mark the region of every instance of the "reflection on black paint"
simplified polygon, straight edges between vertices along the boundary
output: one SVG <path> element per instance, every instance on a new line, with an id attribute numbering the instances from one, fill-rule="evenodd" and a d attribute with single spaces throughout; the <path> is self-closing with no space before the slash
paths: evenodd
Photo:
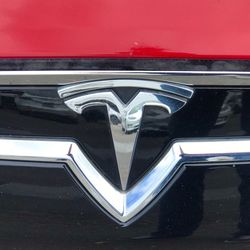
<path id="1" fill-rule="evenodd" d="M 239 205 L 240 216 L 238 226 L 238 232 L 235 233 L 233 237 L 228 241 L 246 241 L 250 242 L 250 164 L 249 164 L 241 166 L 239 164 L 237 167 L 237 171 L 240 178 L 240 184 L 238 190 L 239 190 L 240 198 L 240 207 Z M 250 131 L 250 93 L 249 91 L 245 91 L 242 96 L 241 122 L 243 130 L 244 130 L 247 135 L 249 135 Z"/>
<path id="2" fill-rule="evenodd" d="M 174 187 L 168 198 L 164 199 L 160 202 L 159 226 L 158 231 L 153 234 L 152 237 L 161 237 L 165 238 L 174 237 L 184 237 L 192 234 L 199 226 L 203 216 L 203 193 L 204 187 L 203 183 L 205 172 L 205 168 L 202 168 L 194 172 L 185 172 L 180 178 L 179 185 Z M 196 129 L 196 136 L 201 137 L 207 137 L 212 128 L 215 126 L 217 118 L 223 105 L 225 97 L 225 93 L 207 92 L 202 94 L 204 99 L 200 101 L 202 102 L 205 100 L 213 100 L 208 107 L 205 103 L 201 104 L 200 108 L 203 108 L 203 116 L 196 116 L 197 118 L 193 124 L 188 124 L 194 128 L 189 127 L 192 131 Z M 185 119 L 183 120 L 182 116 L 177 116 L 171 120 L 170 128 L 172 133 L 178 138 L 178 135 L 190 132 L 183 126 L 186 126 Z M 185 115 L 193 115 L 192 106 L 188 105 L 184 111 L 183 111 Z M 181 126 L 176 126 L 176 124 L 181 124 Z M 194 98 L 200 97 L 196 95 Z"/>
<path id="3" fill-rule="evenodd" d="M 188 168 L 152 208 L 136 221 L 127 227 L 121 227 L 113 221 L 97 207 L 85 193 L 78 189 L 76 184 L 63 168 L 47 166 L 43 168 L 21 166 L 11 167 L 6 163 L 0 169 L 0 242 L 3 237 L 7 245 L 11 245 L 13 241 L 13 234 L 19 241 L 19 249 L 28 249 L 28 243 L 24 240 L 28 238 L 32 241 L 33 249 L 51 243 L 55 249 L 72 249 L 72 244 L 78 249 L 95 249 L 98 243 L 101 249 L 123 248 L 146 249 L 154 246 L 159 249 L 199 249 L 202 243 L 206 249 L 228 249 L 224 242 L 236 230 L 235 225 L 239 224 L 238 229 L 241 235 L 249 233 L 249 186 L 250 180 L 249 165 L 240 166 L 232 168 L 218 170 L 207 167 Z M 75 138 L 89 156 L 100 168 L 106 164 L 102 170 L 116 185 L 115 158 L 112 152 L 112 143 L 104 109 L 89 110 L 84 117 L 56 105 L 60 105 L 56 87 L 42 88 L 34 93 L 31 88 L 18 87 L 0 87 L 0 135 L 66 138 Z M 165 145 L 169 144 L 174 138 L 187 138 L 236 136 L 243 133 L 250 135 L 250 89 L 233 89 L 238 94 L 230 100 L 232 106 L 241 107 L 236 103 L 242 103 L 242 108 L 237 108 L 230 116 L 222 126 L 215 125 L 227 97 L 233 90 L 218 89 L 214 88 L 206 89 L 199 88 L 195 90 L 195 94 L 184 108 L 169 118 L 159 110 L 155 111 L 148 109 L 147 114 L 160 119 L 164 119 L 164 123 L 159 123 L 157 129 L 146 120 L 139 139 L 148 147 L 138 146 L 138 156 L 137 160 L 144 169 L 141 173 L 137 173 L 131 183 L 137 179 L 147 168 L 146 164 L 156 156 L 160 157 Z M 216 191 L 205 183 L 208 177 L 223 186 L 225 182 L 225 176 L 225 172 L 231 187 L 226 186 Z M 47 100 L 48 88 L 54 99 L 41 113 L 36 107 Z M 145 242 L 142 236 L 150 236 L 158 240 Z M 27 92 L 30 105 L 28 112 L 23 108 L 26 104 Z M 150 147 L 158 145 L 157 150 L 150 152 Z M 179 236 L 177 240 L 164 240 Z M 151 153 L 143 155 L 143 150 Z M 97 129 L 100 136 L 96 136 Z M 92 110 L 96 116 L 91 115 Z M 228 195 L 228 189 L 232 192 Z M 189 236 L 187 242 L 185 236 Z M 239 194 L 237 190 L 239 185 Z"/>
<path id="4" fill-rule="evenodd" d="M 249 241 L 250 239 L 250 165 L 244 165 L 242 166 L 237 166 L 237 171 L 239 175 L 241 182 L 240 180 L 239 190 L 238 188 L 240 195 L 240 220 L 238 225 L 239 231 L 236 235 L 249 235 Z"/>
<path id="5" fill-rule="evenodd" d="M 151 235 L 152 238 L 166 238 L 183 237 L 191 235 L 199 226 L 202 220 L 203 216 L 203 196 L 204 184 L 203 182 L 205 173 L 203 168 L 196 171 L 188 171 L 183 174 L 178 181 L 178 185 L 174 185 L 163 200 L 160 202 L 159 223 L 158 230 Z"/>

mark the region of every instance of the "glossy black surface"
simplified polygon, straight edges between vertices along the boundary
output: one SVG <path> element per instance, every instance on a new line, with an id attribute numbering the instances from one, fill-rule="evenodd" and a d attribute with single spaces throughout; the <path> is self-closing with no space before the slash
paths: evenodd
<path id="1" fill-rule="evenodd" d="M 249 206 L 249 201 L 245 200 L 249 195 L 249 187 L 244 187 L 250 174 L 249 165 L 242 165 L 235 168 L 227 166 L 217 168 L 205 167 L 202 170 L 198 167 L 189 167 L 155 206 L 129 227 L 124 228 L 119 226 L 100 211 L 77 186 L 62 165 L 52 164 L 42 164 L 1 162 L 0 174 L 1 180 L 0 190 L 1 196 L 0 219 L 1 223 L 0 232 L 0 245 L 5 249 L 112 249 L 167 249 L 237 249 L 245 243 L 230 243 L 233 234 L 249 228 L 248 210 L 244 210 Z"/>
<path id="2" fill-rule="evenodd" d="M 90 158 L 112 183 L 120 187 L 119 176 L 117 168 L 107 114 L 105 107 L 93 107 L 86 110 L 82 115 L 78 115 L 69 109 L 58 96 L 56 87 L 11 87 L 0 87 L 0 135 L 31 136 L 63 138 L 73 138 L 79 142 Z M 132 168 L 131 174 L 128 181 L 129 186 L 133 185 L 138 178 L 143 175 L 160 156 L 164 148 L 168 146 L 171 141 L 178 138 L 189 138 L 220 136 L 233 136 L 243 134 L 249 134 L 242 128 L 240 111 L 242 99 L 247 99 L 250 94 L 250 90 L 244 89 L 245 90 L 233 89 L 229 90 L 214 88 L 207 89 L 197 88 L 194 95 L 188 103 L 178 112 L 169 117 L 168 114 L 159 108 L 155 109 L 146 108 L 142 122 L 142 127 L 139 135 L 133 164 L 137 166 Z M 128 99 L 129 93 L 115 90 L 124 99 Z M 224 119 L 223 124 L 216 124 L 218 119 Z M 245 116 L 248 112 L 243 112 Z"/>
<path id="3" fill-rule="evenodd" d="M 155 205 L 136 221 L 127 227 L 121 227 L 98 208 L 85 193 L 67 170 L 66 166 L 60 164 L 24 163 L 1 161 L 0 166 L 0 243 L 1 249 L 165 249 L 246 249 L 249 245 L 236 240 L 233 235 L 250 235 L 250 165 L 226 166 L 191 166 L 180 176 Z M 111 137 L 105 108 L 101 107 L 92 108 L 79 115 L 68 109 L 58 97 L 56 87 L 11 87 L 0 87 L 0 136 L 12 136 L 64 138 L 75 138 L 89 157 L 109 179 L 119 187 L 120 186 Z M 250 89 L 233 88 L 229 89 L 217 88 L 196 88 L 194 96 L 183 109 L 170 117 L 160 109 L 146 108 L 129 182 L 131 186 L 159 158 L 166 147 L 175 139 L 184 138 L 250 136 Z M 116 91 L 126 100 L 131 93 Z M 151 116 L 160 121 L 152 124 Z"/>

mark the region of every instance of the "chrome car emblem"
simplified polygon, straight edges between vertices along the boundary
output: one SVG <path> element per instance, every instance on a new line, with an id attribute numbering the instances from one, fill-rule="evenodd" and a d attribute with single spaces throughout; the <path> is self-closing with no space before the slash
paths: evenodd
<path id="1" fill-rule="evenodd" d="M 117 190 L 117 188 L 106 180 L 104 176 L 98 175 L 102 180 L 103 185 L 94 181 L 88 180 L 93 187 L 92 196 L 96 197 L 95 192 L 104 197 L 102 197 L 109 206 L 108 211 L 119 220 L 124 222 L 130 219 L 142 210 L 148 203 L 148 197 L 144 195 L 149 191 L 151 194 L 157 191 L 153 189 L 159 186 L 146 184 L 150 180 L 149 173 L 142 177 L 143 178 L 128 191 L 127 184 L 139 132 L 145 106 L 157 107 L 163 109 L 169 116 L 181 109 L 186 103 L 188 99 L 192 97 L 193 93 L 192 89 L 188 87 L 176 84 L 148 80 L 118 79 L 116 80 L 108 80 L 80 83 L 73 85 L 61 87 L 58 92 L 60 96 L 68 107 L 77 113 L 82 114 L 83 110 L 93 106 L 106 106 L 109 118 L 110 127 L 113 141 L 122 190 Z M 115 92 L 114 89 L 120 87 L 136 88 L 139 89 L 133 97 L 125 104 Z M 92 163 L 88 162 L 89 168 L 93 168 L 93 176 L 98 171 Z M 85 170 L 82 168 L 82 174 L 86 176 Z M 106 186 L 106 190 L 107 194 L 103 194 Z M 148 186 L 151 190 L 145 190 Z M 104 207 L 103 202 L 99 203 Z M 83 186 L 86 183 L 82 182 Z M 162 188 L 165 186 L 161 184 Z M 168 167 L 166 162 L 166 168 Z"/>
<path id="2" fill-rule="evenodd" d="M 200 169 L 207 165 L 232 165 L 250 162 L 250 137 L 220 138 L 201 137 L 196 139 L 188 137 L 181 139 L 176 138 L 167 148 L 142 177 L 132 186 L 121 189 L 116 187 L 112 181 L 108 180 L 89 157 L 79 144 L 74 139 L 64 138 L 41 138 L 26 136 L 1 136 L 0 138 L 0 159 L 6 161 L 37 162 L 42 163 L 64 163 L 66 169 L 70 171 L 90 196 L 118 222 L 127 225 L 133 222 L 136 216 L 140 216 L 160 195 L 162 190 L 167 188 L 177 172 L 181 174 L 182 170 L 194 165 Z M 193 95 L 193 89 L 183 85 L 197 86 L 214 86 L 219 87 L 227 85 L 236 86 L 250 86 L 250 72 L 216 71 L 113 71 L 106 70 L 100 71 L 62 71 L 51 71 L 6 71 L 0 72 L 0 85 L 32 86 L 31 85 L 59 86 L 58 93 L 62 100 L 55 99 L 60 110 L 70 112 L 77 116 L 76 109 L 80 113 L 81 108 L 87 108 L 86 99 L 82 98 L 82 102 L 75 106 L 73 100 L 86 96 L 90 97 L 88 105 L 106 105 L 107 109 L 111 108 L 115 110 L 115 116 L 110 120 L 112 126 L 112 119 L 116 120 L 114 125 L 124 141 L 136 134 L 133 148 L 138 148 L 136 137 L 140 128 L 140 123 L 135 122 L 133 132 L 121 128 L 127 128 L 122 111 L 127 110 L 129 106 L 140 93 L 149 93 L 153 96 L 164 96 L 154 102 L 153 110 L 157 102 L 161 104 L 163 109 L 170 116 L 178 110 L 170 101 L 175 100 L 182 108 Z M 128 102 L 124 104 L 115 93 L 115 89 L 119 87 L 136 88 L 139 92 Z M 100 102 L 93 102 L 93 94 L 103 93 L 108 92 L 115 98 L 108 104 L 105 98 Z M 136 120 L 144 121 L 143 112 L 143 107 Z M 64 103 L 69 103 L 72 99 L 72 109 L 67 107 Z M 152 103 L 148 100 L 143 105 L 149 105 Z M 130 168 L 130 161 L 124 168 Z M 99 80 L 105 77 L 112 80 Z M 145 80 L 133 80 L 138 77 Z M 166 81 L 175 81 L 174 85 Z M 118 77 L 127 79 L 114 80 Z M 54 104 L 48 110 L 54 109 Z M 149 79 L 158 79 L 158 81 L 153 81 Z M 135 158 L 132 152 L 131 159 Z M 176 112 L 178 117 L 183 117 Z M 113 111 L 109 111 L 111 117 Z M 130 169 L 132 175 L 134 169 Z M 48 109 L 46 100 L 46 111 Z M 156 119 L 153 124 L 157 123 Z"/>

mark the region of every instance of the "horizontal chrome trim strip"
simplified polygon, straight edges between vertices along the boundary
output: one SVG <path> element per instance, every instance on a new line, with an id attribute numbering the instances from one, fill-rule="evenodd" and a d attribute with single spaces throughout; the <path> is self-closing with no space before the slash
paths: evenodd
<path id="1" fill-rule="evenodd" d="M 250 72 L 230 71 L 108 71 L 110 70 L 98 71 L 61 71 L 57 70 L 55 71 L 0 71 L 0 85 L 64 85 L 88 81 L 114 79 L 120 78 L 124 79 L 131 78 L 163 81 L 187 85 L 208 86 L 250 86 Z"/>
<path id="2" fill-rule="evenodd" d="M 195 164 L 199 163 L 201 167 L 205 164 L 219 164 L 243 162 L 250 162 L 250 139 L 234 139 L 208 140 L 176 141 L 164 155 L 154 168 L 147 172 L 132 188 L 125 192 L 117 189 L 110 182 L 104 178 L 89 160 L 74 141 L 52 140 L 18 139 L 0 138 L 0 159 L 5 160 L 10 160 L 48 162 L 57 162 L 66 163 L 71 170 L 84 187 L 98 202 L 106 210 L 115 218 L 122 223 L 126 223 L 143 210 L 162 190 L 171 180 L 176 172 L 184 163 Z"/>

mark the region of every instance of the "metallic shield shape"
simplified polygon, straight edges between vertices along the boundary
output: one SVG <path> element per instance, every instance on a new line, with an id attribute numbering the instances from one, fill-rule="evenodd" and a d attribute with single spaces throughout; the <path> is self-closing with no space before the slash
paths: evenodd
<path id="1" fill-rule="evenodd" d="M 90 183 L 98 193 L 107 192 L 107 196 L 112 194 L 111 198 L 105 199 L 116 212 L 112 213 L 117 219 L 124 222 L 129 219 L 134 215 L 142 209 L 146 203 L 143 197 L 146 199 L 145 193 L 147 193 L 146 187 L 149 188 L 151 193 L 155 192 L 154 185 L 156 184 L 155 189 L 157 186 L 157 179 L 151 180 L 147 174 L 128 191 L 127 188 L 127 183 L 133 159 L 133 155 L 136 148 L 138 133 L 143 115 L 144 107 L 147 106 L 162 108 L 170 115 L 180 110 L 193 95 L 193 90 L 185 86 L 163 82 L 147 80 L 129 79 L 118 79 L 114 80 L 106 80 L 80 83 L 73 85 L 61 87 L 58 92 L 60 97 L 64 99 L 65 104 L 76 113 L 81 114 L 84 109 L 93 106 L 106 106 L 109 118 L 110 127 L 111 131 L 120 178 L 122 190 L 118 190 L 111 184 L 107 187 L 104 181 Z M 125 104 L 113 90 L 120 87 L 135 88 L 139 89 L 135 95 Z M 167 157 L 165 168 L 168 168 L 173 159 L 171 157 Z M 99 171 L 89 162 L 89 167 L 94 171 Z M 139 209 L 132 209 L 140 202 Z M 85 175 L 86 170 L 81 173 Z M 114 198 L 115 204 L 111 202 Z M 86 158 L 82 161 L 86 162 Z M 102 175 L 99 172 L 99 177 Z M 104 175 L 102 178 L 105 179 Z M 152 181 L 155 183 L 150 183 Z"/>

